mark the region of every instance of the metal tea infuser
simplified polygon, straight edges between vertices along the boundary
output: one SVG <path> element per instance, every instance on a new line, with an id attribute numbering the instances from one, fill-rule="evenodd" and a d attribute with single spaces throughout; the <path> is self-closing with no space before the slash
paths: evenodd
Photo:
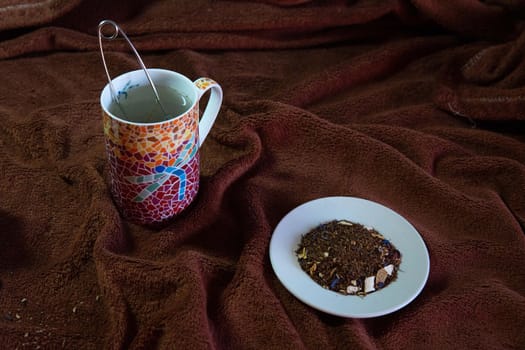
<path id="1" fill-rule="evenodd" d="M 105 71 L 108 79 L 111 95 L 113 100 L 117 105 L 125 116 L 127 116 L 119 101 L 118 96 L 114 88 L 105 59 L 102 42 L 102 38 L 109 40 L 113 40 L 117 38 L 120 33 L 133 51 L 140 66 L 146 75 L 154 94 L 156 101 L 165 115 L 168 115 L 161 101 L 157 90 L 139 54 L 130 40 L 123 30 L 113 20 L 102 20 L 98 26 L 98 35 L 100 51 Z M 113 32 L 110 36 L 103 33 L 103 28 L 108 25 L 112 27 Z"/>

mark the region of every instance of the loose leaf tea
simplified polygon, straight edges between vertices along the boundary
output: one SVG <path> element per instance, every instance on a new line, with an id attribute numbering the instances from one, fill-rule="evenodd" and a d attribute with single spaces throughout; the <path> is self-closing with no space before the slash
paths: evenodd
<path id="1" fill-rule="evenodd" d="M 363 296 L 379 289 L 383 288 L 396 279 L 401 259 L 401 254 L 390 241 L 374 229 L 359 224 L 344 220 L 335 220 L 320 225 L 302 236 L 299 246 L 295 252 L 301 267 L 311 278 L 324 288 L 346 295 L 350 294 Z"/>

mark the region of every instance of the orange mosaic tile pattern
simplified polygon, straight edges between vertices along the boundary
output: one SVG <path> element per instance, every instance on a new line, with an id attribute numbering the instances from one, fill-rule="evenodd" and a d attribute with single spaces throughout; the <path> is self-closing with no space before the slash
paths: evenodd
<path id="1" fill-rule="evenodd" d="M 161 221 L 176 214 L 189 205 L 198 191 L 199 177 L 198 133 L 199 114 L 197 104 L 192 109 L 183 115 L 171 120 L 162 123 L 152 124 L 135 124 L 123 122 L 112 118 L 104 111 L 103 120 L 106 145 L 110 168 L 112 193 L 117 203 L 127 218 L 140 223 L 152 223 Z"/>
<path id="2" fill-rule="evenodd" d="M 202 90 L 206 90 L 209 86 L 213 85 L 217 85 L 217 83 L 213 80 L 209 78 L 198 78 L 194 83 L 198 88 Z"/>

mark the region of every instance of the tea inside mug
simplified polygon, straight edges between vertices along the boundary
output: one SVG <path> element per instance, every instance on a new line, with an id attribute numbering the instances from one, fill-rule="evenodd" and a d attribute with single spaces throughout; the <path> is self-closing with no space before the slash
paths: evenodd
<path id="1" fill-rule="evenodd" d="M 186 112 L 192 106 L 193 102 L 187 95 L 172 87 L 168 86 L 156 85 L 156 88 L 165 111 L 162 108 L 156 99 L 153 91 L 150 85 L 126 85 L 124 88 L 118 91 L 118 98 L 120 106 L 115 101 L 111 101 L 108 107 L 108 111 L 119 118 L 130 122 L 141 123 L 152 123 L 163 122 Z"/>

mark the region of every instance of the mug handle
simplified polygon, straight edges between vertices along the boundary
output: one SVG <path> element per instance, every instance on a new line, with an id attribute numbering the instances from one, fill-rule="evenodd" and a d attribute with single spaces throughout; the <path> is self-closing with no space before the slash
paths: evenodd
<path id="1" fill-rule="evenodd" d="M 197 88 L 197 100 L 199 101 L 204 93 L 211 89 L 210 97 L 199 122 L 199 149 L 206 138 L 214 123 L 220 109 L 222 103 L 223 95 L 222 89 L 218 83 L 209 78 L 200 78 L 194 81 L 194 84 Z"/>

